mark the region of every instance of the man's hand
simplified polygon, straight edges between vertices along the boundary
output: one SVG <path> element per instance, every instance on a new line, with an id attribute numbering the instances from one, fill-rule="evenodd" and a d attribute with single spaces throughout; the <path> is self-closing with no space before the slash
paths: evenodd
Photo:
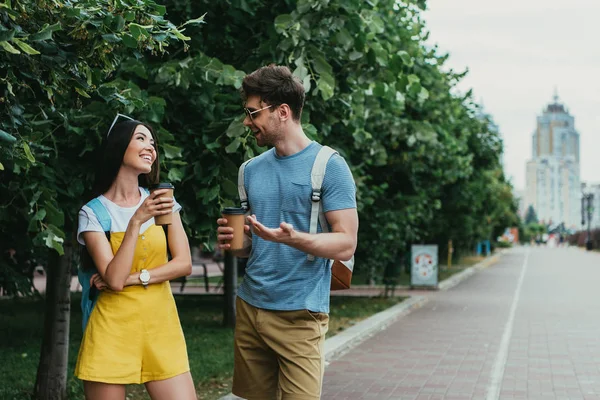
<path id="1" fill-rule="evenodd" d="M 252 216 L 248 216 L 247 220 L 252 227 L 253 234 L 255 234 L 265 240 L 280 243 L 289 243 L 293 241 L 296 237 L 297 233 L 292 225 L 288 223 L 284 222 L 281 223 L 279 228 L 267 228 L 256 219 L 256 215 L 253 214 Z"/>
<path id="2" fill-rule="evenodd" d="M 223 250 L 227 250 L 231 247 L 230 243 L 233 238 L 233 234 L 234 228 L 226 226 L 227 222 L 227 218 L 220 218 L 216 220 L 219 226 L 217 229 L 217 235 L 218 247 Z M 250 229 L 249 225 L 244 225 L 244 232 L 246 236 L 250 237 Z"/>

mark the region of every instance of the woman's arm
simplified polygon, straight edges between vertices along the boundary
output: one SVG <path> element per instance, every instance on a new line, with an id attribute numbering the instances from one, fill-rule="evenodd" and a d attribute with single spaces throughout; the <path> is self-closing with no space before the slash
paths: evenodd
<path id="1" fill-rule="evenodd" d="M 172 224 L 168 226 L 168 246 L 171 252 L 172 259 L 164 265 L 149 270 L 150 276 L 149 284 L 154 284 L 175 279 L 184 276 L 190 275 L 192 271 L 192 265 L 191 254 L 188 239 L 182 224 L 179 212 L 173 214 L 173 220 Z M 135 272 L 127 277 L 126 286 L 135 285 L 140 285 L 139 272 Z"/>
<path id="2" fill-rule="evenodd" d="M 160 195 L 166 193 L 166 190 L 156 190 L 142 203 L 129 222 L 122 242 L 117 252 L 113 256 L 111 246 L 103 232 L 93 232 L 91 231 L 82 233 L 82 237 L 88 251 L 96 267 L 101 278 L 108 286 L 112 291 L 121 291 L 129 278 L 132 263 L 138 236 L 141 225 L 152 217 L 160 215 L 167 214 L 172 212 L 173 202 L 173 198 L 160 198 Z"/>

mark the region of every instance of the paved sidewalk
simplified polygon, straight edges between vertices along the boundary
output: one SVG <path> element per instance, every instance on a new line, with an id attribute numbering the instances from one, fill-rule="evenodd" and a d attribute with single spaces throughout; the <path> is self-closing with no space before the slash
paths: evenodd
<path id="1" fill-rule="evenodd" d="M 527 399 L 600 399 L 600 313 L 600 292 L 596 289 L 600 278 L 600 253 L 581 253 L 576 249 L 516 249 L 505 255 L 495 267 L 482 271 L 449 291 L 430 294 L 427 304 L 375 335 L 326 367 L 322 399 L 468 400 Z"/>

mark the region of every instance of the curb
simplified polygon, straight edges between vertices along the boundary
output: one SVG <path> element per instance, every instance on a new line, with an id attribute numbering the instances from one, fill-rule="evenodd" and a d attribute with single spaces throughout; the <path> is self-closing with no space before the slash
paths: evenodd
<path id="1" fill-rule="evenodd" d="M 325 341 L 324 350 L 324 356 L 326 361 L 331 361 L 341 356 L 368 338 L 383 330 L 393 323 L 399 318 L 408 314 L 413 310 L 422 307 L 429 299 L 425 296 L 414 296 L 407 299 L 402 302 L 371 316 L 363 320 L 330 338 Z"/>

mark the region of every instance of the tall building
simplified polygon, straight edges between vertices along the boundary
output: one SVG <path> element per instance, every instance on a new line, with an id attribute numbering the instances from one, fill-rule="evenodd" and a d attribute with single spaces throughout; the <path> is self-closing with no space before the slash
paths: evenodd
<path id="1" fill-rule="evenodd" d="M 558 97 L 555 93 L 553 100 L 537 118 L 537 125 L 532 137 L 532 159 L 527 162 L 526 175 L 526 208 L 532 205 L 540 222 L 555 224 L 564 223 L 567 228 L 574 229 L 579 226 L 581 213 L 581 202 L 579 135 L 574 126 L 574 118 L 559 101 Z"/>

